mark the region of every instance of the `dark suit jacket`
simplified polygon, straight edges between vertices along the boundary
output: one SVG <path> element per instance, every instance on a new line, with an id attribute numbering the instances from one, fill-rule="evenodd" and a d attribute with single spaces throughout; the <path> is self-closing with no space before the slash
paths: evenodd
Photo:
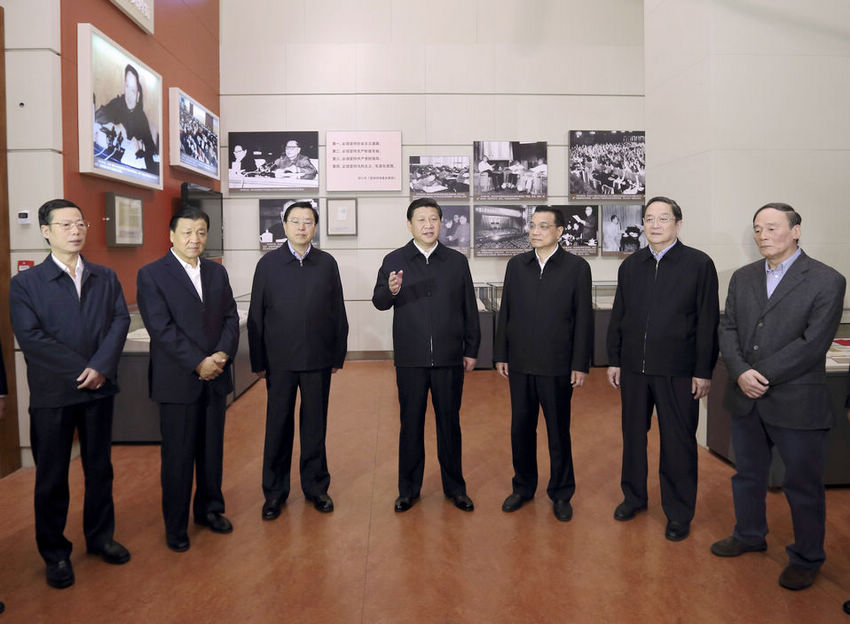
<path id="1" fill-rule="evenodd" d="M 343 367 L 347 347 L 348 325 L 341 282 L 336 261 L 331 255 L 313 246 L 302 263 L 292 254 L 286 242 L 281 248 L 269 252 L 258 262 L 254 275 L 248 321 L 251 366 L 253 371 L 304 371 Z"/>
<path id="2" fill-rule="evenodd" d="M 200 398 L 204 383 L 208 383 L 213 391 L 220 395 L 227 395 L 233 388 L 230 364 L 237 351 L 239 335 L 239 320 L 226 269 L 217 263 L 200 257 L 203 303 L 185 270 L 170 250 L 164 257 L 141 268 L 137 276 L 137 298 L 140 311 L 150 338 L 149 392 L 152 399 L 160 403 L 193 403 Z M 204 358 L 220 350 L 230 356 L 226 370 L 214 380 L 207 382 L 201 380 L 194 370 Z"/>
<path id="3" fill-rule="evenodd" d="M 477 305 L 468 263 L 464 255 L 439 243 L 427 261 L 411 240 L 408 244 L 387 254 L 379 270 L 372 300 L 374 306 L 381 311 L 394 307 L 393 330 L 394 360 L 396 367 L 460 366 L 464 357 L 476 358 L 480 342 L 480 331 Z M 395 298 L 389 291 L 388 282 L 390 272 L 404 270 L 401 290 Z"/>
<path id="4" fill-rule="evenodd" d="M 27 373 L 31 408 L 54 408 L 107 397 L 118 393 L 117 368 L 129 326 L 129 315 L 120 283 L 112 269 L 85 260 L 81 293 L 78 297 L 72 278 L 60 269 L 49 255 L 42 263 L 13 277 L 10 284 L 10 313 L 13 328 L 27 363 Z M 106 376 L 106 381 L 99 390 L 78 390 L 76 379 L 85 368 L 91 368 Z"/>
<path id="5" fill-rule="evenodd" d="M 718 355 L 717 329 L 719 316 L 718 279 L 714 265 L 709 256 L 678 241 L 665 254 L 657 264 L 649 247 L 641 249 L 624 260 L 619 268 L 617 288 L 607 335 L 607 345 L 610 366 L 624 367 L 633 372 L 655 375 L 697 377 L 710 380 Z"/>
<path id="6" fill-rule="evenodd" d="M 724 399 L 724 406 L 734 415 L 748 414 L 758 400 L 760 418 L 769 424 L 795 429 L 822 429 L 831 427 L 833 418 L 825 377 L 825 355 L 834 337 L 842 314 L 846 279 L 836 271 L 802 253 L 785 274 L 769 300 L 766 293 L 765 260 L 760 260 L 739 269 L 731 276 L 725 314 L 720 326 L 720 348 L 729 373 L 729 382 Z M 737 385 L 737 378 L 751 367 L 770 380 L 770 388 L 759 400 L 746 397 Z"/>
<path id="7" fill-rule="evenodd" d="M 538 375 L 568 375 L 573 371 L 588 372 L 591 358 L 593 335 L 593 315 L 591 297 L 591 270 L 587 261 L 565 251 L 559 246 L 546 263 L 542 276 L 534 249 L 514 257 L 507 263 L 494 348 L 494 361 L 508 363 L 510 371 Z"/>

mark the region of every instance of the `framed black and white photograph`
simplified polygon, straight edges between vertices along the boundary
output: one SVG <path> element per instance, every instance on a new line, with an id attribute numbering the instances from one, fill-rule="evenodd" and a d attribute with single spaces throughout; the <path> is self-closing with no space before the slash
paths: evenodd
<path id="1" fill-rule="evenodd" d="M 351 236 L 357 234 L 357 198 L 329 198 L 326 200 L 327 210 L 327 228 L 329 236 Z"/>
<path id="2" fill-rule="evenodd" d="M 415 199 L 425 197 L 432 197 L 436 199 L 468 199 L 470 189 L 470 175 L 469 168 L 470 160 L 468 156 L 409 156 L 409 178 L 410 198 Z"/>
<path id="3" fill-rule="evenodd" d="M 220 178 L 219 167 L 219 117 L 177 87 L 171 87 L 169 93 L 169 161 L 172 166 L 178 166 L 217 180 Z"/>
<path id="4" fill-rule="evenodd" d="M 642 205 L 632 205 L 620 204 L 618 205 L 602 205 L 601 210 L 601 227 L 602 255 L 624 257 L 648 245 L 645 235 L 641 217 Z"/>
<path id="5" fill-rule="evenodd" d="M 283 219 L 286 209 L 293 203 L 297 201 L 309 201 L 314 208 L 318 209 L 318 199 L 290 198 L 286 199 L 259 199 L 259 246 L 261 251 L 270 251 L 280 247 L 286 243 L 286 236 Z M 311 242 L 317 249 L 320 245 L 320 228 L 316 227 L 314 236 Z"/>
<path id="6" fill-rule="evenodd" d="M 474 205 L 474 253 L 475 257 L 500 256 L 512 256 L 531 249 L 529 238 L 529 227 L 530 218 L 536 206 L 514 205 Z"/>
<path id="7" fill-rule="evenodd" d="M 162 126 L 162 80 L 160 75 L 114 42 L 90 24 L 78 24 L 78 111 L 80 172 L 101 176 L 148 188 L 163 189 L 161 160 L 162 150 L 161 132 Z"/>
<path id="8" fill-rule="evenodd" d="M 548 191 L 548 175 L 547 142 L 498 141 L 474 141 L 473 146 L 474 159 L 473 170 L 474 199 L 493 200 L 546 199 Z"/>
<path id="9" fill-rule="evenodd" d="M 319 140 L 318 131 L 290 131 L 288 132 L 229 132 L 228 137 L 229 158 L 228 177 L 228 188 L 232 191 L 316 191 L 319 187 Z"/>
<path id="10" fill-rule="evenodd" d="M 560 240 L 561 246 L 566 250 L 577 255 L 586 256 L 594 256 L 598 254 L 599 244 L 599 224 L 598 220 L 599 214 L 598 206 L 590 205 L 563 205 L 552 207 L 560 209 L 564 216 L 565 228 Z"/>
<path id="11" fill-rule="evenodd" d="M 470 255 L 471 235 L 470 209 L 469 205 L 449 205 L 441 204 L 442 216 L 442 220 L 439 238 L 439 242 L 449 247 L 456 249 L 468 257 Z"/>
<path id="12" fill-rule="evenodd" d="M 106 246 L 111 247 L 137 247 L 144 245 L 143 226 L 143 200 L 139 198 L 110 192 L 106 192 L 105 200 Z"/>
<path id="13" fill-rule="evenodd" d="M 645 189 L 645 131 L 570 131 L 568 156 L 569 168 L 569 200 L 615 199 L 620 198 L 640 201 L 644 199 Z"/>

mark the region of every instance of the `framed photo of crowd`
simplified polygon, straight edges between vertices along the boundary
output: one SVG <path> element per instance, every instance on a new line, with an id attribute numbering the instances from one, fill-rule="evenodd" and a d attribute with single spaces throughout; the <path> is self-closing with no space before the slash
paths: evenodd
<path id="1" fill-rule="evenodd" d="M 297 201 L 309 201 L 318 211 L 318 199 L 290 198 L 286 199 L 259 199 L 259 247 L 261 251 L 268 251 L 276 249 L 286 243 L 286 235 L 283 223 L 283 219 L 286 209 L 293 203 Z M 320 228 L 316 227 L 314 236 L 310 244 L 316 247 L 320 247 Z"/>
<path id="2" fill-rule="evenodd" d="M 228 172 L 228 188 L 232 191 L 285 191 L 289 192 L 316 191 L 319 187 L 320 172 L 318 131 L 276 131 L 272 132 L 229 132 L 228 137 L 228 146 L 230 150 Z"/>
<path id="3" fill-rule="evenodd" d="M 469 168 L 470 160 L 468 156 L 409 156 L 409 184 L 411 200 L 424 197 L 432 197 L 436 199 L 468 199 L 470 188 L 470 175 Z"/>
<path id="4" fill-rule="evenodd" d="M 642 204 L 635 205 L 619 204 L 617 205 L 602 205 L 601 210 L 601 228 L 602 256 L 611 256 L 624 257 L 648 245 L 644 233 L 644 229 L 641 218 Z"/>
<path id="5" fill-rule="evenodd" d="M 568 167 L 569 165 L 569 191 L 568 195 L 570 200 L 625 199 L 643 201 L 645 192 L 645 131 L 596 131 L 574 130 L 569 132 Z"/>
<path id="6" fill-rule="evenodd" d="M 160 75 L 114 42 L 90 24 L 77 24 L 78 47 L 78 115 L 80 172 L 106 177 L 148 188 L 162 189 L 162 79 Z"/>
<path id="7" fill-rule="evenodd" d="M 528 239 L 530 218 L 534 211 L 535 206 L 517 205 L 484 205 L 474 205 L 474 256 L 479 257 L 499 257 L 512 256 L 530 250 L 531 246 Z"/>
<path id="8" fill-rule="evenodd" d="M 548 175 L 547 142 L 497 141 L 475 141 L 473 145 L 474 163 L 473 181 L 474 199 L 479 200 L 505 200 L 546 199 L 548 191 Z"/>
<path id="9" fill-rule="evenodd" d="M 172 166 L 178 166 L 217 180 L 220 178 L 219 167 L 219 117 L 180 89 L 172 86 L 169 91 L 169 161 Z"/>

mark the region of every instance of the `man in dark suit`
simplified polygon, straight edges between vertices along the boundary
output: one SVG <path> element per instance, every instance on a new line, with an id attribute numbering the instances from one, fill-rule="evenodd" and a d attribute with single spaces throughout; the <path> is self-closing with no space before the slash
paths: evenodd
<path id="1" fill-rule="evenodd" d="M 408 244 L 388 254 L 379 269 L 372 300 L 378 310 L 394 309 L 393 326 L 393 341 L 400 409 L 399 460 L 399 495 L 393 504 L 396 512 L 406 512 L 419 497 L 424 473 L 424 424 L 428 393 L 430 388 L 437 424 L 437 445 L 444 494 L 460 509 L 471 512 L 475 506 L 466 493 L 466 486 L 462 473 L 462 444 L 459 417 L 464 373 L 474 369 L 480 341 L 480 332 L 476 300 L 467 259 L 460 253 L 438 243 L 442 214 L 439 204 L 430 197 L 412 201 L 407 210 L 407 226 L 413 237 Z"/>
<path id="2" fill-rule="evenodd" d="M 220 264 L 200 257 L 205 248 L 209 223 L 209 216 L 197 207 L 185 206 L 175 213 L 169 224 L 172 248 L 164 257 L 141 268 L 137 276 L 137 296 L 139 308 L 150 338 L 149 393 L 160 406 L 162 506 L 168 547 L 177 552 L 185 552 L 190 545 L 187 529 L 194 468 L 197 482 L 193 506 L 194 522 L 218 533 L 231 533 L 233 524 L 223 515 L 225 507 L 221 486 L 226 397 L 233 389 L 230 365 L 238 347 L 239 327 L 238 314 L 225 268 Z"/>
<path id="3" fill-rule="evenodd" d="M 732 536 L 712 544 L 711 551 L 717 556 L 730 557 L 766 549 L 765 503 L 772 446 L 776 447 L 785 466 L 783 489 L 792 512 L 795 543 L 785 547 L 790 561 L 779 577 L 779 584 L 794 591 L 811 585 L 824 561 L 825 499 L 822 475 L 824 469 L 826 436 L 834 420 L 825 375 L 825 356 L 841 319 L 846 280 L 837 271 L 807 256 L 799 246 L 802 218 L 790 205 L 770 202 L 756 211 L 753 222 L 754 239 L 764 259 L 738 269 L 730 280 L 723 323 L 720 328 L 720 346 L 730 377 L 723 404 L 732 415 L 731 430 L 737 472 L 732 478 L 736 523 Z"/>
<path id="4" fill-rule="evenodd" d="M 267 521 L 277 518 L 289 494 L 296 394 L 300 388 L 301 402 L 299 423 L 301 451 L 300 476 L 303 493 L 319 512 L 333 512 L 334 504 L 328 493 L 330 479 L 326 455 L 326 429 L 331 375 L 342 368 L 347 350 L 348 325 L 341 282 L 336 261 L 331 255 L 310 245 L 318 223 L 319 213 L 310 201 L 299 201 L 289 205 L 283 216 L 287 243 L 279 249 L 267 253 L 258 263 L 254 275 L 248 321 L 251 369 L 265 379 L 268 391 L 262 485 L 265 498 L 261 516 Z"/>
<path id="5" fill-rule="evenodd" d="M 609 384 L 621 390 L 623 449 L 621 483 L 624 499 L 614 511 L 615 520 L 626 521 L 647 508 L 647 438 L 653 407 L 657 412 L 661 448 L 659 469 L 662 507 L 668 520 L 664 536 L 672 542 L 687 538 L 695 509 L 697 488 L 697 446 L 695 436 L 698 423 L 699 400 L 708 394 L 713 370 L 718 356 L 717 329 L 719 315 L 717 274 L 712 260 L 703 252 L 686 246 L 678 239 L 682 218 L 681 209 L 673 199 L 655 196 L 646 203 L 642 216 L 649 245 L 625 259 L 618 272 L 618 283 L 608 331 Z"/>
<path id="6" fill-rule="evenodd" d="M 496 368 L 509 382 L 511 401 L 511 439 L 514 471 L 513 490 L 501 506 L 504 512 L 514 512 L 534 496 L 537 485 L 537 431 L 538 413 L 541 406 L 546 421 L 550 461 L 550 479 L 547 489 L 557 520 L 568 521 L 572 516 L 571 498 L 575 490 L 570 433 L 570 403 L 573 389 L 582 387 L 589 369 L 593 336 L 590 265 L 584 259 L 566 252 L 558 244 L 564 229 L 564 217 L 560 209 L 539 205 L 530 219 L 529 238 L 533 250 L 512 258 L 507 264 L 494 349 Z"/>
<path id="7" fill-rule="evenodd" d="M 86 482 L 83 525 L 88 553 L 99 554 L 107 563 L 124 564 L 131 558 L 127 549 L 113 539 L 114 517 L 112 486 L 111 442 L 114 395 L 118 392 L 117 369 L 129 325 L 129 316 L 120 283 L 112 269 L 83 260 L 81 253 L 89 226 L 78 206 L 68 200 L 57 199 L 44 203 L 37 212 L 41 231 L 52 251 L 42 263 L 13 277 L 10 286 L 10 312 L 12 325 L 27 364 L 32 454 L 36 465 L 35 494 L 35 524 L 38 549 L 47 565 L 46 578 L 50 586 L 62 589 L 75 583 L 70 557 L 73 544 L 63 536 L 69 503 L 68 473 L 75 428 L 79 435 L 81 459 Z"/>

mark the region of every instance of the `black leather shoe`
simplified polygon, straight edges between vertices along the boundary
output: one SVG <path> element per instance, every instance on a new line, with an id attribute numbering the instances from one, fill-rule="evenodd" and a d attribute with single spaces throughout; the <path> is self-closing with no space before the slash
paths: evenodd
<path id="1" fill-rule="evenodd" d="M 672 521 L 668 521 L 665 532 L 666 539 L 673 541 L 680 541 L 685 539 L 689 534 L 689 523 L 683 523 Z"/>
<path id="2" fill-rule="evenodd" d="M 410 509 L 419 497 L 410 497 L 400 496 L 395 499 L 394 506 L 394 512 L 404 512 Z"/>
<path id="3" fill-rule="evenodd" d="M 207 527 L 214 532 L 224 534 L 229 533 L 233 531 L 233 527 L 230 521 L 220 513 L 214 512 L 209 512 L 204 517 L 200 518 L 196 516 L 194 520 L 196 524 Z"/>
<path id="4" fill-rule="evenodd" d="M 181 553 L 187 551 L 190 547 L 190 543 L 188 535 L 185 533 L 176 536 L 166 535 L 166 542 L 169 549 L 176 552 Z"/>
<path id="5" fill-rule="evenodd" d="M 273 520 L 279 517 L 281 512 L 281 500 L 276 498 L 268 500 L 263 504 L 262 511 L 262 519 L 268 521 Z"/>
<path id="6" fill-rule="evenodd" d="M 74 584 L 75 580 L 72 564 L 67 558 L 58 562 L 47 564 L 46 573 L 46 581 L 49 586 L 60 589 L 68 587 Z"/>
<path id="7" fill-rule="evenodd" d="M 623 500 L 617 507 L 614 512 L 614 518 L 619 521 L 628 521 L 635 517 L 636 514 L 647 509 L 647 505 L 639 506 L 634 506 Z"/>
<path id="8" fill-rule="evenodd" d="M 734 535 L 711 544 L 710 550 L 714 555 L 722 557 L 736 557 L 747 552 L 758 552 L 765 551 L 767 547 L 766 544 L 756 545 L 751 545 L 738 540 Z"/>
<path id="9" fill-rule="evenodd" d="M 459 494 L 452 496 L 447 496 L 453 503 L 456 507 L 466 512 L 470 512 L 474 510 L 474 504 L 472 500 L 465 494 Z"/>
<path id="10" fill-rule="evenodd" d="M 567 500 L 555 500 L 553 507 L 554 515 L 559 521 L 566 522 L 572 518 L 573 510 L 569 501 Z"/>
<path id="11" fill-rule="evenodd" d="M 324 513 L 331 513 L 334 509 L 334 504 L 331 498 L 326 492 L 313 497 L 307 497 L 307 500 L 311 502 L 318 511 Z"/>
<path id="12" fill-rule="evenodd" d="M 527 501 L 528 501 L 532 498 L 523 496 L 518 493 L 514 492 L 508 496 L 503 503 L 501 508 L 503 512 L 511 513 L 521 508 Z"/>
<path id="13" fill-rule="evenodd" d="M 783 587 L 790 590 L 801 590 L 807 588 L 813 584 L 818 573 L 818 569 L 807 568 L 791 564 L 785 568 L 779 577 L 779 584 Z"/>
<path id="14" fill-rule="evenodd" d="M 91 547 L 87 548 L 87 553 L 100 555 L 103 560 L 108 563 L 118 565 L 127 563 L 131 557 L 130 552 L 122 545 L 115 541 L 111 541 L 104 546 L 99 548 Z"/>

